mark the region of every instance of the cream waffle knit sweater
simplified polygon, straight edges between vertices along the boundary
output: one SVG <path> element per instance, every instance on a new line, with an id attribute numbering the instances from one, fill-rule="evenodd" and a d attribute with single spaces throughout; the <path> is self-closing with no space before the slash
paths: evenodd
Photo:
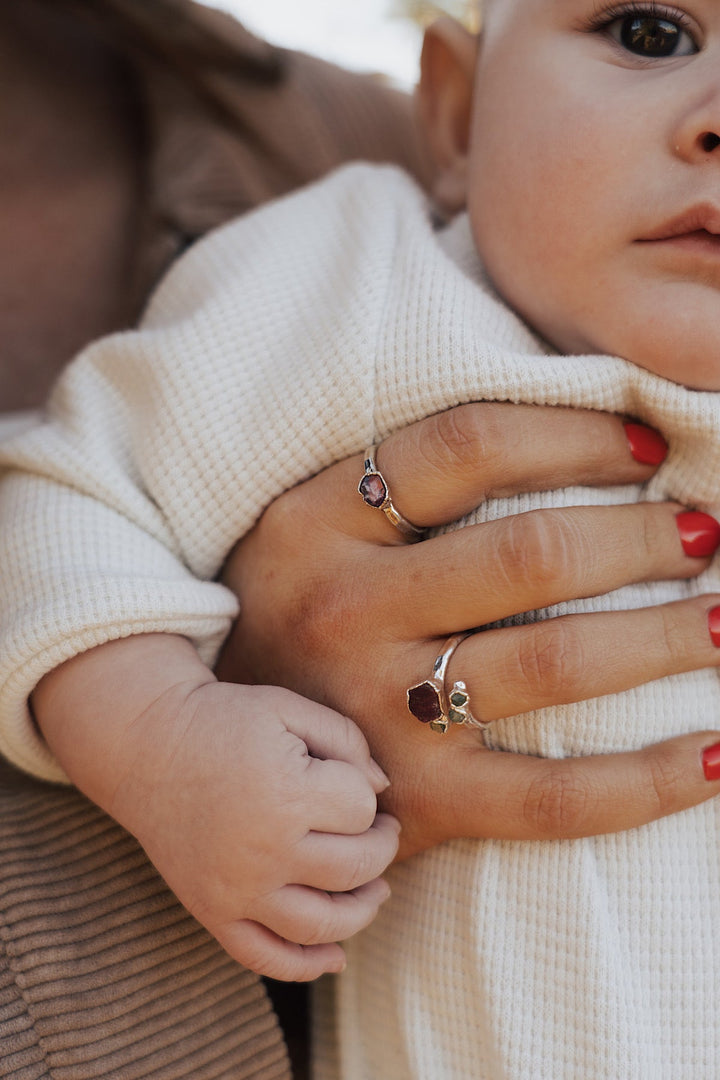
<path id="1" fill-rule="evenodd" d="M 3 591 L 0 660 L 0 750 L 21 767 L 51 780 L 64 778 L 31 723 L 26 698 L 43 673 L 70 656 L 119 635 L 167 630 L 191 636 L 210 663 L 236 611 L 236 599 L 213 580 L 233 544 L 281 491 L 424 415 L 467 400 L 491 399 L 593 407 L 630 414 L 660 428 L 671 442 L 669 459 L 646 489 L 575 489 L 497 501 L 480 508 L 476 521 L 541 506 L 675 498 L 690 506 L 720 512 L 720 406 L 716 395 L 688 391 L 614 358 L 552 356 L 485 284 L 463 218 L 438 238 L 419 190 L 394 169 L 357 166 L 211 234 L 179 262 L 156 294 L 139 331 L 113 336 L 90 348 L 73 364 L 54 393 L 47 421 L 2 448 L 2 462 L 13 469 L 2 484 L 0 554 Z M 317 1075 L 329 1080 L 718 1080 L 717 1024 L 720 1013 L 720 834 L 717 804 L 711 803 L 620 836 L 542 843 L 454 841 L 392 870 L 393 897 L 372 926 L 350 943 L 348 969 L 331 991 L 341 1062 L 333 1065 L 323 1036 Z M 556 757 L 631 748 L 683 731 L 716 725 L 720 695 L 714 670 L 668 678 L 626 693 L 499 722 L 491 728 L 493 745 Z M 719 587 L 712 570 L 699 581 L 636 586 L 592 600 L 562 605 L 560 611 L 639 607 Z"/>

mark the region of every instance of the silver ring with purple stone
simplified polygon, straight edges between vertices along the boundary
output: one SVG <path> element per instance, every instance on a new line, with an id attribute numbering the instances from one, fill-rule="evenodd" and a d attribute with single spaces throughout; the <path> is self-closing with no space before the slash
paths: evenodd
<path id="1" fill-rule="evenodd" d="M 414 525 L 400 513 L 393 503 L 390 495 L 388 483 L 376 467 L 375 454 L 377 447 L 373 445 L 365 451 L 364 460 L 364 474 L 358 486 L 358 490 L 363 500 L 368 506 L 381 510 L 395 528 L 399 530 L 405 537 L 415 541 L 420 540 L 426 531 Z"/>
<path id="2" fill-rule="evenodd" d="M 469 706 L 469 696 L 464 682 L 458 681 L 454 683 L 449 695 L 446 691 L 445 682 L 447 667 L 452 656 L 460 643 L 473 633 L 469 631 L 454 635 L 447 640 L 441 652 L 434 660 L 432 677 L 407 689 L 407 702 L 410 713 L 421 722 L 429 725 L 431 730 L 442 734 L 446 733 L 451 724 L 465 724 L 469 726 L 486 727 L 472 716 Z"/>

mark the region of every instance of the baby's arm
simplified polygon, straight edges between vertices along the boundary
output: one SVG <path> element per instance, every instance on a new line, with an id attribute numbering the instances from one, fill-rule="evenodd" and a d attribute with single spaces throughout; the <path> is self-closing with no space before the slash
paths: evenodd
<path id="1" fill-rule="evenodd" d="M 398 828 L 394 818 L 376 814 L 376 795 L 388 784 L 356 726 L 338 714 L 279 688 L 219 683 L 186 638 L 153 633 L 114 641 L 77 656 L 43 678 L 32 698 L 35 717 L 57 759 L 75 784 L 135 835 L 176 895 L 232 956 L 254 970 L 281 979 L 307 979 L 344 967 L 343 950 L 335 943 L 369 924 L 390 890 L 378 877 L 396 853 Z"/>

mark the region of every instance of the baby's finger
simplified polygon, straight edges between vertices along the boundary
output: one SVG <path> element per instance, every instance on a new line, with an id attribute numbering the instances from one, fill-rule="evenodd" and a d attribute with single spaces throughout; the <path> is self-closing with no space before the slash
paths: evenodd
<path id="1" fill-rule="evenodd" d="M 395 857 L 398 848 L 400 827 L 396 819 L 389 814 L 379 813 L 371 828 L 361 835 L 335 835 L 325 832 L 311 832 L 298 844 L 290 871 L 295 879 L 314 888 L 331 892 L 348 892 L 380 877 Z"/>
<path id="2" fill-rule="evenodd" d="M 259 923 L 247 919 L 235 922 L 219 931 L 213 931 L 220 944 L 232 958 L 249 969 L 263 976 L 283 981 L 311 981 L 326 973 L 337 973 L 345 967 L 345 954 L 341 947 L 334 943 L 305 946 L 284 939 Z"/>
<path id="3" fill-rule="evenodd" d="M 710 614 L 719 608 L 720 596 L 705 596 L 648 608 L 618 612 L 600 612 L 563 616 L 525 625 L 484 631 L 463 641 L 451 659 L 448 674 L 449 684 L 458 679 L 467 684 L 473 714 L 485 722 L 540 708 L 570 703 L 619 692 L 667 675 L 720 665 L 720 648 L 712 642 L 709 626 Z M 640 642 L 641 648 L 627 647 L 631 642 Z"/>
<path id="4" fill-rule="evenodd" d="M 365 775 L 356 767 L 343 761 L 312 759 L 305 774 L 307 794 L 306 816 L 309 826 L 313 831 L 343 834 L 363 834 L 373 825 L 377 811 L 377 798 Z"/>
<path id="5" fill-rule="evenodd" d="M 289 885 L 263 898 L 249 911 L 252 916 L 284 939 L 304 945 L 316 945 L 344 940 L 365 927 L 375 918 L 381 905 L 390 896 L 390 888 L 381 878 L 347 892 L 328 892 L 300 885 Z"/>
<path id="6" fill-rule="evenodd" d="M 591 411 L 497 403 L 474 403 L 436 414 L 388 437 L 377 450 L 376 464 L 390 486 L 393 502 L 407 519 L 419 526 L 430 527 L 457 519 L 489 497 L 582 484 L 598 486 L 646 481 L 665 455 L 666 447 L 661 435 L 636 423 L 627 429 L 619 417 Z M 382 524 L 383 516 L 366 509 L 366 524 L 371 530 L 375 524 L 389 541 L 402 539 L 389 523 Z M 362 466 L 353 461 L 355 472 Z"/>
<path id="7" fill-rule="evenodd" d="M 350 719 L 322 705 L 309 702 L 279 689 L 277 693 L 288 693 L 288 701 L 283 716 L 288 730 L 302 739 L 311 755 L 320 761 L 334 761 L 346 763 L 361 774 L 360 782 L 354 777 L 353 788 L 370 787 L 369 793 L 365 790 L 365 803 L 367 807 L 372 806 L 374 816 L 374 800 L 371 796 L 384 790 L 390 782 L 380 767 L 371 757 L 367 741 L 358 726 Z M 344 774 L 347 779 L 352 775 L 349 771 Z"/>
<path id="8" fill-rule="evenodd" d="M 643 504 L 620 506 L 583 506 L 533 511 L 504 518 L 441 536 L 411 548 L 387 553 L 392 561 L 403 560 L 393 575 L 393 616 L 396 632 L 411 638 L 448 634 L 459 628 L 491 623 L 521 611 L 543 608 L 562 601 L 609 592 L 624 585 L 642 581 L 690 578 L 702 572 L 720 541 L 720 525 L 711 516 L 685 512 L 677 503 Z M 703 555 L 690 554 L 698 549 L 698 526 L 705 529 Z M 418 589 L 417 581 L 432 580 L 432 589 Z M 458 567 L 472 567 L 472 572 L 458 573 Z"/>

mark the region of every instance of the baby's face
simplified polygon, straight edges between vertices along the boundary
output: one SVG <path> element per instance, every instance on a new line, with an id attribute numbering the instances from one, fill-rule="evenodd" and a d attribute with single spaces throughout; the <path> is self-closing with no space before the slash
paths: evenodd
<path id="1" fill-rule="evenodd" d="M 682 0 L 678 7 L 657 3 L 615 3 L 599 0 L 493 0 L 488 10 L 477 69 L 465 193 L 477 244 L 491 277 L 508 302 L 555 347 L 564 352 L 599 352 L 619 355 L 668 378 L 694 388 L 720 390 L 720 0 Z"/>

